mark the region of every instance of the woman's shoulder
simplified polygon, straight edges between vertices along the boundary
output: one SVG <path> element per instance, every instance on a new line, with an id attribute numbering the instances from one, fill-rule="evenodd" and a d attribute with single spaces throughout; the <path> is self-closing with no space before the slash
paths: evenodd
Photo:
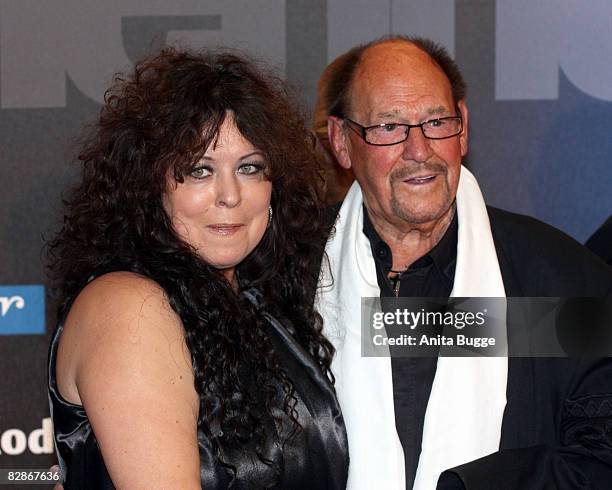
<path id="1" fill-rule="evenodd" d="M 185 333 L 181 320 L 171 307 L 165 292 L 156 282 L 134 273 L 122 271 L 107 273 L 90 281 L 76 297 L 65 320 L 58 350 L 57 374 L 61 392 L 74 402 L 80 402 L 79 385 L 85 374 L 90 382 L 97 382 L 100 376 L 112 377 L 116 375 L 138 376 L 141 368 L 149 364 L 153 355 L 162 365 L 165 358 L 170 363 L 178 361 L 185 372 L 191 371 L 190 359 L 185 342 Z"/>
<path id="2" fill-rule="evenodd" d="M 73 306 L 83 302 L 91 306 L 101 306 L 108 303 L 140 301 L 144 296 L 150 300 L 165 300 L 166 295 L 163 289 L 156 282 L 149 278 L 134 272 L 126 271 L 114 271 L 99 275 L 89 281 L 85 287 L 79 292 L 74 302 Z"/>
<path id="3" fill-rule="evenodd" d="M 199 464 L 196 434 L 199 399 L 194 387 L 194 376 L 184 330 L 179 317 L 172 309 L 162 288 L 152 280 L 130 272 L 112 272 L 95 278 L 78 294 L 65 321 L 58 351 L 56 371 L 61 395 L 69 402 L 83 406 L 110 475 L 117 488 L 151 488 L 151 482 L 170 488 L 169 481 L 175 482 L 174 488 L 194 488 L 199 480 Z"/>
<path id="4" fill-rule="evenodd" d="M 133 272 L 125 271 L 114 271 L 97 277 L 90 281 L 77 295 L 66 318 L 66 329 L 70 328 L 71 324 L 78 320 L 79 329 L 99 328 L 102 324 L 104 331 L 119 334 L 123 324 L 127 321 L 131 323 L 136 319 L 140 324 L 144 320 L 153 320 L 157 317 L 166 320 L 173 320 L 167 326 L 172 327 L 179 319 L 170 306 L 167 295 L 160 285 L 148 278 Z"/>

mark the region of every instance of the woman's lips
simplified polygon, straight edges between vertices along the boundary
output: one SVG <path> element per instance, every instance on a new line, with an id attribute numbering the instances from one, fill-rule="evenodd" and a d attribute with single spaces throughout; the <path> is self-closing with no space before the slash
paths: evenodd
<path id="1" fill-rule="evenodd" d="M 245 225 L 239 224 L 232 224 L 220 223 L 218 224 L 207 225 L 207 228 L 211 230 L 215 234 L 226 236 L 227 235 L 231 235 L 235 233 Z"/>

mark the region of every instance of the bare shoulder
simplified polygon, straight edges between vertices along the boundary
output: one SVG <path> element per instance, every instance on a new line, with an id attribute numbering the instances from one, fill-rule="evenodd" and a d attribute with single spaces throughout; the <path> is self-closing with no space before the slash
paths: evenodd
<path id="1" fill-rule="evenodd" d="M 113 369 L 127 370 L 147 365 L 152 355 L 162 364 L 165 359 L 179 365 L 185 371 L 191 371 L 191 364 L 184 338 L 184 330 L 179 317 L 171 308 L 165 291 L 154 281 L 130 272 L 113 272 L 96 278 L 81 291 L 74 302 L 66 319 L 58 351 L 57 375 L 60 391 L 69 401 L 80 404 L 77 385 L 81 375 L 86 374 L 95 378 L 112 374 Z"/>
<path id="2" fill-rule="evenodd" d="M 133 317 L 152 317 L 159 316 L 165 319 L 179 320 L 171 308 L 164 290 L 156 283 L 150 279 L 131 272 L 113 272 L 99 277 L 95 279 L 85 287 L 77 297 L 72 307 L 66 323 L 70 324 L 78 320 L 91 320 L 87 325 L 99 325 L 109 319 L 118 320 L 128 320 Z M 113 322 L 112 324 L 105 324 L 104 330 L 117 324 Z"/>
<path id="3" fill-rule="evenodd" d="M 170 306 L 167 296 L 159 285 L 148 279 L 129 272 L 117 272 L 95 278 L 77 297 L 68 315 L 58 351 L 57 375 L 60 392 L 68 401 L 84 406 L 114 485 L 119 488 L 199 488 L 199 461 L 196 437 L 199 401 L 194 385 L 194 376 L 182 322 Z"/>

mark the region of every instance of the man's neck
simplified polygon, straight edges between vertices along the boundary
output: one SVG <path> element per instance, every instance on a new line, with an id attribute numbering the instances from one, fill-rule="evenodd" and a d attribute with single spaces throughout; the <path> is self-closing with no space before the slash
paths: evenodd
<path id="1" fill-rule="evenodd" d="M 446 233 L 453 219 L 455 212 L 455 204 L 453 204 L 445 214 L 434 222 L 413 225 L 406 222 L 405 228 L 401 229 L 383 220 L 379 220 L 375 215 L 368 213 L 371 222 L 379 236 L 391 249 L 393 259 L 392 270 L 397 271 L 402 271 L 406 269 L 413 263 L 434 248 Z"/>

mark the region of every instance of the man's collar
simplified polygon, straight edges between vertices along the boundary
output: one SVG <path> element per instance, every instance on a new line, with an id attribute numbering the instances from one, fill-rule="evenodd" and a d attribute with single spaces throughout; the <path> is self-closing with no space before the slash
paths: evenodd
<path id="1" fill-rule="evenodd" d="M 438 243 L 428 252 L 410 265 L 409 269 L 414 270 L 429 266 L 432 263 L 452 282 L 454 275 L 457 251 L 458 231 L 458 221 L 456 209 L 452 220 L 448 228 Z M 392 268 L 392 253 L 390 247 L 380 238 L 371 221 L 365 205 L 363 205 L 363 232 L 369 240 L 374 258 L 382 266 L 385 273 L 389 272 Z"/>

